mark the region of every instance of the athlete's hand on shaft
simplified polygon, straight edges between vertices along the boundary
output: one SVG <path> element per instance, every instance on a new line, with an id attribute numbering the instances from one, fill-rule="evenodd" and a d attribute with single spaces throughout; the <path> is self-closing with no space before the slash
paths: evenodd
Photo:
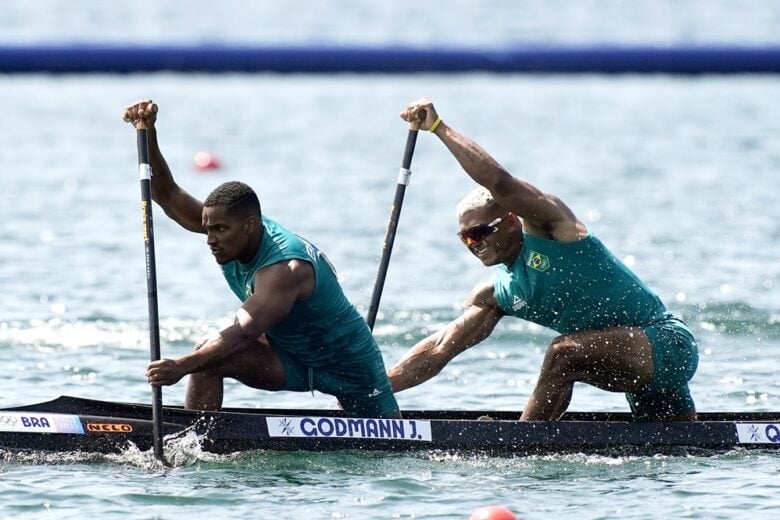
<path id="1" fill-rule="evenodd" d="M 132 124 L 137 129 L 142 128 L 153 129 L 156 121 L 156 116 L 158 109 L 157 105 L 150 99 L 139 100 L 123 109 L 123 120 Z"/>
<path id="2" fill-rule="evenodd" d="M 150 363 L 147 368 L 146 375 L 151 386 L 155 387 L 172 385 L 178 382 L 186 373 L 177 362 L 176 360 L 166 359 L 162 359 Z"/>
<path id="3" fill-rule="evenodd" d="M 425 130 L 429 130 L 439 117 L 431 101 L 426 96 L 408 104 L 401 112 L 400 117 L 404 120 L 412 124 L 417 123 L 420 129 Z"/>

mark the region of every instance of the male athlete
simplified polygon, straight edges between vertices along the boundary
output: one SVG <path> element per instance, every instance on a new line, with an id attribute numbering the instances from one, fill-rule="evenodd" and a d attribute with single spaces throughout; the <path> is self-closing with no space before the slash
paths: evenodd
<path id="1" fill-rule="evenodd" d="M 345 296 L 329 261 L 316 247 L 262 214 L 257 196 L 249 186 L 239 182 L 228 182 L 218 186 L 202 203 L 177 185 L 159 148 L 155 127 L 157 108 L 150 100 L 141 100 L 125 108 L 122 117 L 135 126 L 142 122 L 146 126 L 152 171 L 152 197 L 169 216 L 187 230 L 207 235 L 206 242 L 232 290 L 244 302 L 237 312 L 234 324 L 197 346 L 193 352 L 176 359 L 165 359 L 149 363 L 146 374 L 152 386 L 172 385 L 190 373 L 185 402 L 187 408 L 214 410 L 222 406 L 224 378 L 234 378 L 251 387 L 267 390 L 317 391 L 336 396 L 347 415 L 362 417 L 400 417 L 399 410 L 388 380 L 380 351 L 365 321 Z"/>
<path id="2" fill-rule="evenodd" d="M 497 266 L 491 281 L 476 286 L 465 303 L 462 315 L 439 331 L 418 343 L 388 372 L 395 392 L 420 384 L 440 372 L 453 357 L 487 338 L 503 315 L 518 317 L 547 327 L 561 334 L 553 340 L 546 351 L 538 381 L 522 413 L 521 420 L 557 420 L 568 409 L 574 382 L 584 382 L 605 390 L 625 393 L 635 418 L 642 420 L 696 420 L 696 410 L 687 385 L 699 363 L 696 341 L 684 323 L 668 312 L 659 298 L 597 239 L 561 200 L 508 173 L 497 161 L 471 139 L 455 131 L 440 119 L 432 103 L 424 98 L 410 104 L 400 113 L 404 121 L 422 121 L 421 128 L 435 133 L 479 187 L 458 203 L 459 235 L 468 250 L 486 266 Z"/>

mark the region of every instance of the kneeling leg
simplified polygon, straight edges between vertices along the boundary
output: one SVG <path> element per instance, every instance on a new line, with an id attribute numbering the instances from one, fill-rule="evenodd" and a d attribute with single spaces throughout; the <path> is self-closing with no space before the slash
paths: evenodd
<path id="1" fill-rule="evenodd" d="M 279 390 L 285 387 L 285 375 L 284 366 L 278 354 L 263 335 L 258 341 L 248 341 L 245 347 L 229 358 L 221 361 L 213 366 L 190 375 L 185 400 L 185 407 L 190 409 L 211 410 L 220 410 L 223 400 L 223 379 L 228 378 L 233 378 L 250 387 L 267 390 Z"/>
<path id="2" fill-rule="evenodd" d="M 556 420 L 565 412 L 570 402 L 574 382 L 584 382 L 609 391 L 620 392 L 635 391 L 652 383 L 653 373 L 652 348 L 644 332 L 636 328 L 614 328 L 596 331 L 585 331 L 559 337 L 553 340 L 546 353 L 537 384 L 523 412 L 521 420 Z"/>

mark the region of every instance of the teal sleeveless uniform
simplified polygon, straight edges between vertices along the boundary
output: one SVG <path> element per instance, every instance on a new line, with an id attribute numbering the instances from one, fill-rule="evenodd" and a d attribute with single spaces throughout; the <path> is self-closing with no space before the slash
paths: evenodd
<path id="1" fill-rule="evenodd" d="M 260 246 L 254 258 L 247 265 L 236 260 L 222 265 L 223 273 L 232 291 L 244 302 L 254 291 L 254 276 L 258 270 L 278 262 L 295 259 L 306 261 L 314 268 L 315 288 L 308 300 L 296 302 L 287 317 L 267 330 L 265 334 L 280 355 L 285 366 L 286 382 L 285 390 L 300 391 L 319 391 L 336 396 L 347 415 L 362 417 L 390 417 L 398 412 L 398 406 L 390 385 L 380 351 L 366 323 L 352 303 L 345 296 L 336 276 L 335 270 L 323 253 L 313 245 L 263 215 L 262 220 L 264 231 Z"/>
<path id="2" fill-rule="evenodd" d="M 669 313 L 659 297 L 592 234 L 576 242 L 562 243 L 523 233 L 524 245 L 511 267 L 502 264 L 493 274 L 494 294 L 499 306 L 506 314 L 542 325 L 562 334 L 615 327 L 639 327 L 646 333 L 652 346 L 654 366 L 653 383 L 643 391 L 625 394 L 636 418 L 647 419 L 683 414 L 695 408 L 687 385 L 698 365 L 697 345 L 690 331 L 683 322 Z"/>

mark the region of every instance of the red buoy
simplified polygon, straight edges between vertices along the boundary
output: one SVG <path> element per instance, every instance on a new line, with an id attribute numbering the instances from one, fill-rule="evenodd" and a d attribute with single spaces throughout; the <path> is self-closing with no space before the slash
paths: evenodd
<path id="1" fill-rule="evenodd" d="M 517 516 L 510 510 L 502 506 L 496 505 L 492 505 L 490 506 L 482 507 L 472 512 L 472 513 L 468 520 L 519 520 Z"/>
<path id="2" fill-rule="evenodd" d="M 196 169 L 201 171 L 210 170 L 215 170 L 221 168 L 221 162 L 217 156 L 209 152 L 204 151 L 200 151 L 196 153 L 194 160 L 194 165 Z"/>

